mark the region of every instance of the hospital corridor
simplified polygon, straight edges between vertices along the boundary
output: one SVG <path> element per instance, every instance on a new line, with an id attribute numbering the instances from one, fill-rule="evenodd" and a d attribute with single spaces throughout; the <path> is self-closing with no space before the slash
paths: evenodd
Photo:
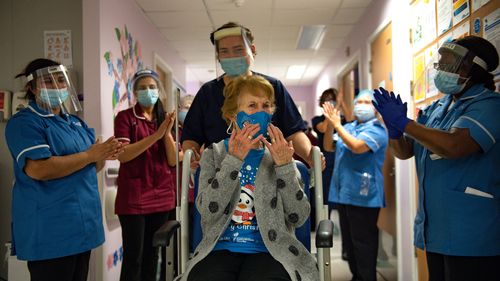
<path id="1" fill-rule="evenodd" d="M 0 281 L 492 281 L 500 280 L 500 9 L 499 0 L 39 0 L 0 0 L 0 273 Z"/>

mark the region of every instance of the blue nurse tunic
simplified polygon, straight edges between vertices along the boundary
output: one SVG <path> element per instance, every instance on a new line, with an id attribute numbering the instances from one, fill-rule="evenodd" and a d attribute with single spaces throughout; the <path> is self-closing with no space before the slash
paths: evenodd
<path id="1" fill-rule="evenodd" d="M 339 137 L 336 144 L 335 157 L 335 165 L 330 186 L 329 202 L 353 205 L 363 207 L 385 207 L 384 188 L 384 181 L 382 171 L 383 164 L 388 141 L 387 133 L 384 127 L 376 118 L 360 124 L 356 121 L 344 125 L 345 130 L 355 137 L 364 141 L 370 150 L 364 153 L 358 154 L 351 151 Z"/>
<path id="2" fill-rule="evenodd" d="M 14 164 L 15 183 L 12 194 L 12 223 L 13 249 L 19 259 L 32 261 L 56 258 L 80 253 L 93 249 L 104 242 L 104 233 L 102 221 L 101 207 L 98 190 L 95 164 L 90 164 L 80 170 L 61 178 L 42 181 L 31 178 L 23 171 L 27 159 L 37 160 L 57 156 L 63 156 L 77 153 L 87 150 L 95 141 L 94 132 L 79 118 L 68 114 L 56 116 L 39 108 L 35 102 L 30 102 L 29 106 L 12 117 L 9 121 L 6 128 L 6 139 Z"/>
<path id="3" fill-rule="evenodd" d="M 474 85 L 452 104 L 452 96 L 446 96 L 432 104 L 420 113 L 417 122 L 428 127 L 447 131 L 453 128 L 468 128 L 471 136 L 481 148 L 481 152 L 457 159 L 443 159 L 414 141 L 414 150 L 419 186 L 419 197 L 418 208 L 414 226 L 414 242 L 417 247 L 440 254 L 462 256 L 487 256 L 500 255 L 500 110 L 500 95 L 479 85 Z"/>

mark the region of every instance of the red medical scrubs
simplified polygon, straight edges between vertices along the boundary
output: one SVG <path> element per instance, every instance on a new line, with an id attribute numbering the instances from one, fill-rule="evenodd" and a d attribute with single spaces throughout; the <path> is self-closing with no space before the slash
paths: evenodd
<path id="1" fill-rule="evenodd" d="M 164 145 L 163 140 L 159 140 L 145 151 L 135 158 L 125 163 L 121 163 L 117 181 L 118 187 L 115 205 L 115 213 L 119 215 L 141 214 L 145 214 L 168 211 L 175 208 L 175 186 L 176 182 L 175 173 L 175 167 L 170 167 L 167 162 L 167 158 Z M 115 137 L 120 140 L 128 141 L 132 144 L 141 140 L 146 137 L 155 133 L 157 129 L 156 121 L 148 121 L 143 115 L 143 111 L 138 103 L 135 106 L 126 110 L 119 112 L 114 121 L 115 129 L 114 127 Z"/>

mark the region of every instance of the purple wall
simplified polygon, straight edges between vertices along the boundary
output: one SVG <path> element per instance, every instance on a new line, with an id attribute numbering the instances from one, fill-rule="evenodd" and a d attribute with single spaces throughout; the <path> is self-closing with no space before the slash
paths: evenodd
<path id="1" fill-rule="evenodd" d="M 314 93 L 314 88 L 311 86 L 285 86 L 293 99 L 295 101 L 296 105 L 301 107 L 303 116 L 301 117 L 305 120 L 311 125 L 311 120 L 314 115 L 314 108 L 317 104 Z"/>
<path id="2" fill-rule="evenodd" d="M 368 56 L 368 46 L 370 38 L 385 21 L 391 17 L 391 6 L 396 0 L 377 0 L 371 2 L 365 13 L 351 32 L 346 41 L 340 48 L 327 67 L 322 72 L 313 86 L 315 88 L 316 98 L 318 99 L 323 90 L 329 87 L 338 87 L 337 75 L 342 71 L 344 66 L 352 60 L 354 56 L 359 55 L 360 69 L 360 87 L 365 88 L 369 86 L 368 81 L 368 71 L 369 67 Z M 321 85 L 321 88 L 318 87 L 321 79 L 329 81 L 329 85 Z M 344 51 L 348 46 L 350 49 L 350 56 L 346 56 Z"/>

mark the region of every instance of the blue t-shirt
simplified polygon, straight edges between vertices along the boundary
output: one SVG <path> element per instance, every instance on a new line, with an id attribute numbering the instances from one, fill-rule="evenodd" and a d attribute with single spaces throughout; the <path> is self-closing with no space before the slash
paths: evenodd
<path id="1" fill-rule="evenodd" d="M 225 86 L 222 78 L 215 79 L 204 84 L 197 93 L 187 114 L 183 127 L 181 142 L 187 140 L 191 140 L 201 145 L 209 146 L 209 144 L 216 143 L 224 139 L 230 137 L 226 131 L 228 126 L 222 116 L 221 108 L 222 108 L 224 101 L 223 91 Z M 282 83 L 276 79 L 259 73 L 253 72 L 253 74 L 261 76 L 270 82 L 274 89 L 275 94 L 276 110 L 273 115 L 272 122 L 275 125 L 282 131 L 284 136 L 287 137 L 299 131 L 304 131 L 306 128 L 301 116 L 288 92 Z"/>
<path id="2" fill-rule="evenodd" d="M 264 154 L 264 148 L 257 150 L 250 150 L 242 165 L 239 175 L 241 189 L 239 201 L 233 212 L 232 219 L 229 225 L 219 239 L 213 250 L 228 250 L 233 252 L 246 253 L 250 253 L 269 252 L 265 246 L 260 233 L 259 228 L 255 214 L 253 191 L 255 187 L 255 178 L 261 161 Z"/>

